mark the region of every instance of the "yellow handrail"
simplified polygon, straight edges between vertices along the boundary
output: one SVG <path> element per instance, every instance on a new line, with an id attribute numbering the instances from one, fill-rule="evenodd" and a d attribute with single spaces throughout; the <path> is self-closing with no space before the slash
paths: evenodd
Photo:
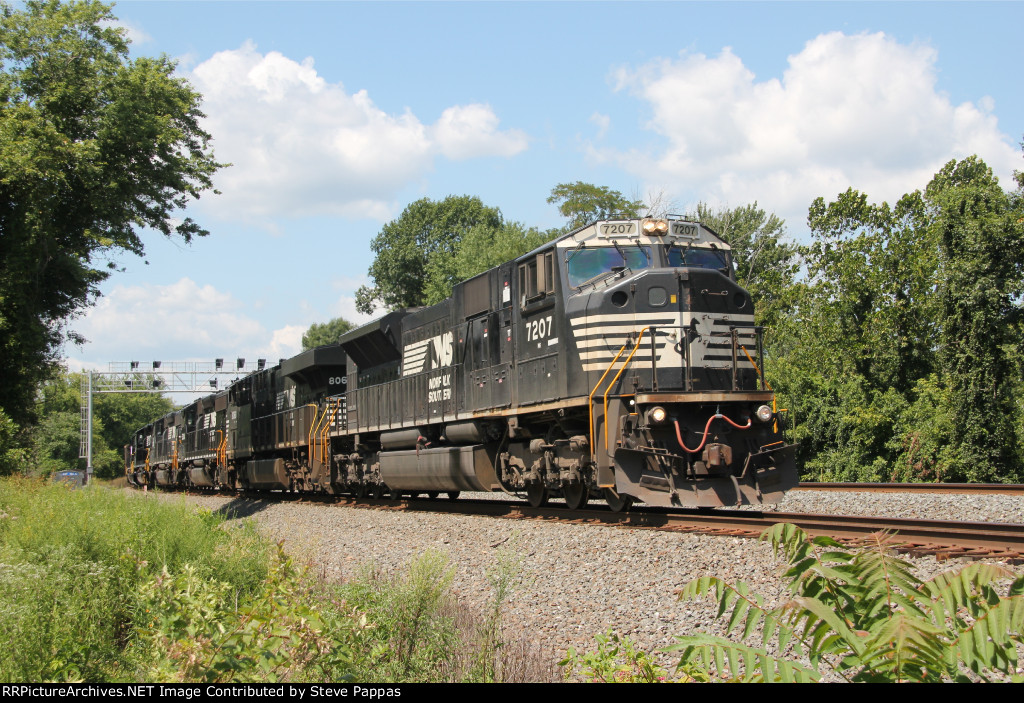
<path id="1" fill-rule="evenodd" d="M 629 343 L 628 338 L 613 359 L 608 367 L 588 397 L 589 424 L 590 436 L 590 445 L 592 453 L 596 447 L 594 439 L 594 431 L 593 404 L 592 399 L 594 395 L 599 389 L 605 378 L 612 369 L 619 358 Z M 607 416 L 605 422 L 607 426 Z"/>
<path id="2" fill-rule="evenodd" d="M 638 337 L 633 349 L 614 378 L 609 384 L 605 392 L 603 399 L 603 408 L 605 420 L 605 450 L 608 451 L 608 419 L 607 400 L 611 389 L 628 366 L 640 345 L 644 334 L 650 328 L 646 327 L 641 329 Z"/>
<path id="3" fill-rule="evenodd" d="M 309 466 L 312 467 L 313 455 L 313 441 L 314 425 L 317 419 L 317 414 L 319 409 L 316 404 L 307 404 L 306 407 L 314 407 L 314 412 L 313 417 L 310 423 L 310 429 L 308 435 L 309 456 L 308 457 Z"/>
<path id="4" fill-rule="evenodd" d="M 221 451 L 226 440 L 226 436 L 223 430 L 215 430 L 222 435 L 221 439 L 217 444 L 215 451 L 215 472 L 221 465 Z"/>

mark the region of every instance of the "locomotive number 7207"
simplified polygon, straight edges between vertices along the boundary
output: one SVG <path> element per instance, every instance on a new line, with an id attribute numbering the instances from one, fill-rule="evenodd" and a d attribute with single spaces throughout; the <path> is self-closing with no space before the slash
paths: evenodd
<path id="1" fill-rule="evenodd" d="M 546 338 L 553 331 L 552 316 L 542 317 L 526 322 L 527 341 L 532 341 Z"/>

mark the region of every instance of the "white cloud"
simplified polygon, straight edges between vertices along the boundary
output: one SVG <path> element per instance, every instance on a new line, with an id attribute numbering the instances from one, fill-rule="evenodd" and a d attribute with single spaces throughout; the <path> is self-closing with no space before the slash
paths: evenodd
<path id="1" fill-rule="evenodd" d="M 1018 151 L 999 129 L 990 96 L 955 106 L 936 86 L 936 50 L 922 45 L 904 45 L 881 33 L 849 36 L 835 31 L 812 39 L 799 54 L 793 55 L 781 79 L 759 80 L 728 47 L 717 57 L 682 52 L 677 60 L 658 60 L 634 70 L 622 69 L 616 73 L 617 88 L 628 90 L 648 103 L 652 112 L 648 126 L 667 140 L 660 152 L 636 149 L 627 153 L 591 148 L 593 157 L 615 161 L 652 182 L 671 182 L 701 199 L 736 205 L 756 200 L 795 223 L 803 222 L 808 204 L 817 196 L 831 197 L 851 186 L 868 194 L 873 200 L 894 199 L 903 193 L 923 187 L 944 162 L 976 153 L 1005 181 L 1019 164 Z"/>
<path id="2" fill-rule="evenodd" d="M 90 342 L 75 355 L 101 364 L 106 361 L 145 360 L 190 360 L 249 355 L 261 356 L 273 360 L 293 356 L 301 350 L 301 336 L 306 327 L 289 325 L 272 332 L 246 314 L 243 303 L 210 285 L 200 285 L 186 277 L 170 285 L 117 286 L 101 298 L 73 327 Z M 78 368 L 83 363 L 78 357 L 68 360 Z"/>
<path id="3" fill-rule="evenodd" d="M 527 137 L 519 130 L 498 130 L 498 118 L 489 105 L 472 104 L 448 107 L 435 125 L 424 125 L 410 110 L 392 115 L 378 108 L 365 90 L 349 94 L 341 83 L 329 83 L 316 72 L 312 58 L 297 62 L 277 52 L 260 53 L 251 42 L 238 49 L 219 52 L 193 69 L 189 78 L 204 96 L 205 128 L 213 135 L 217 159 L 234 164 L 217 175 L 217 185 L 224 193 L 214 200 L 214 207 L 227 209 L 229 216 L 261 217 L 324 214 L 385 219 L 392 215 L 394 195 L 403 187 L 427 174 L 439 156 L 456 159 L 492 156 L 511 157 L 527 148 Z"/>
<path id="4" fill-rule="evenodd" d="M 602 139 L 607 132 L 610 126 L 610 116 L 595 111 L 588 120 L 598 127 L 597 139 Z"/>
<path id="5" fill-rule="evenodd" d="M 527 148 L 528 140 L 525 134 L 519 130 L 498 131 L 498 118 L 489 105 L 472 104 L 465 106 L 456 106 L 447 108 L 432 128 L 431 133 L 442 154 L 448 158 L 455 160 L 460 160 L 482 156 L 494 156 L 511 157 Z"/>
<path id="6" fill-rule="evenodd" d="M 279 359 L 292 357 L 302 351 L 301 339 L 308 326 L 288 325 L 273 332 L 269 346 L 264 352 L 266 357 L 274 363 Z"/>

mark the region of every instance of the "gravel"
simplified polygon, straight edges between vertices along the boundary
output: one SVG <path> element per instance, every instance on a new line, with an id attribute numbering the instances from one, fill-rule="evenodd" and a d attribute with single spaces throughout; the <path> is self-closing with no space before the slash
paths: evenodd
<path id="1" fill-rule="evenodd" d="M 610 630 L 631 636 L 645 650 L 660 649 L 674 642 L 673 636 L 698 632 L 725 634 L 712 604 L 705 601 L 678 602 L 674 592 L 692 579 L 708 575 L 749 583 L 753 591 L 776 603 L 785 594 L 781 571 L 768 546 L 756 540 L 589 525 L 557 524 L 533 521 L 310 504 L 275 503 L 218 497 L 187 497 L 189 501 L 214 509 L 228 509 L 256 520 L 261 530 L 276 540 L 285 539 L 285 550 L 316 565 L 329 579 L 342 580 L 353 576 L 368 563 L 386 573 L 402 571 L 411 559 L 431 548 L 445 555 L 456 570 L 453 589 L 460 602 L 483 613 L 494 594 L 488 578 L 501 559 L 519 558 L 514 590 L 504 605 L 504 621 L 511 632 L 533 642 L 535 648 L 554 662 L 563 657 L 568 647 L 587 651 L 595 646 L 593 635 Z M 783 511 L 921 517 L 983 521 L 1024 522 L 1024 496 L 952 496 L 800 491 L 792 493 L 776 508 Z M 957 565 L 927 557 L 912 559 L 923 579 Z"/>

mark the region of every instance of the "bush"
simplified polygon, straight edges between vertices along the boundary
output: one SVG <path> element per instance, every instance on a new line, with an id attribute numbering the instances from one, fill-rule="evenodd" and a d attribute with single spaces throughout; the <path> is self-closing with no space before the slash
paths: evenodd
<path id="1" fill-rule="evenodd" d="M 765 647 L 751 647 L 708 635 L 683 636 L 670 650 L 680 652 L 680 667 L 696 667 L 722 678 L 745 681 L 818 681 L 823 666 L 847 681 L 886 682 L 924 682 L 1021 679 L 1017 649 L 1024 632 L 1024 577 L 996 564 L 973 563 L 922 582 L 911 573 L 911 565 L 886 552 L 886 536 L 878 535 L 874 547 L 851 551 L 827 536 L 812 538 L 794 525 L 778 524 L 762 535 L 787 559 L 792 600 L 771 609 L 743 583 L 732 585 L 711 576 L 692 581 L 681 590 L 680 599 L 710 597 L 717 601 L 720 615 L 728 616 L 729 632 L 741 629 L 745 639 L 761 628 L 762 645 L 774 641 L 782 653 L 787 647 L 810 662 L 810 667 L 769 654 Z M 1009 586 L 1001 590 L 997 584 L 1010 580 Z"/>
<path id="2" fill-rule="evenodd" d="M 100 489 L 79 490 L 22 479 L 10 479 L 0 483 L 0 616 L 0 679 L 7 681 L 111 680 L 130 675 L 135 666 L 131 649 L 140 608 L 139 594 L 147 583 L 162 573 L 177 574 L 187 567 L 196 579 L 227 584 L 224 607 L 244 601 L 257 591 L 268 575 L 267 546 L 250 527 L 228 532 L 220 528 L 223 519 L 208 512 L 197 514 L 183 504 L 170 504 Z"/>
<path id="3" fill-rule="evenodd" d="M 449 592 L 455 573 L 445 556 L 435 551 L 429 551 L 411 561 L 405 574 L 397 578 L 384 577 L 372 567 L 367 568 L 355 579 L 341 587 L 339 595 L 365 615 L 367 624 L 359 657 L 354 666 L 354 680 L 381 682 L 515 682 L 556 680 L 556 671 L 550 663 L 543 662 L 524 639 L 507 638 L 502 627 L 502 606 L 511 593 L 520 572 L 520 560 L 513 552 L 500 550 L 494 567 L 487 574 L 493 590 L 493 597 L 485 615 L 471 612 Z"/>

